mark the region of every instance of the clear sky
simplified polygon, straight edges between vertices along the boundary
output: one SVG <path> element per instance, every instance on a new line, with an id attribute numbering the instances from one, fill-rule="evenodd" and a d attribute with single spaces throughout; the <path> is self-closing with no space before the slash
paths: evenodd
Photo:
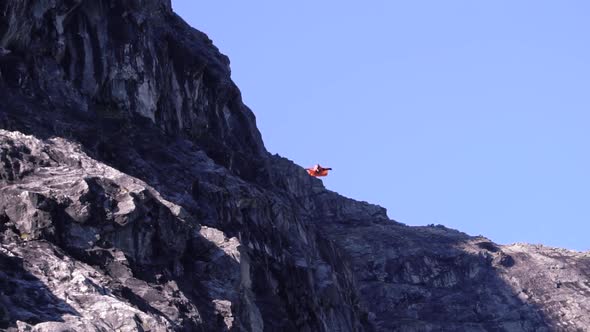
<path id="1" fill-rule="evenodd" d="M 221 51 L 231 58 L 233 79 L 241 89 L 245 103 L 253 109 L 267 148 L 306 167 L 318 163 L 335 169 L 324 182 L 328 188 L 346 196 L 383 205 L 392 219 L 411 225 L 442 224 L 475 235 L 482 234 L 499 243 L 530 242 L 588 251 L 590 244 L 590 2 L 581 0 L 407 1 L 383 0 L 379 1 L 315 0 L 285 1 L 173 0 L 174 9 L 191 25 L 208 34 Z"/>

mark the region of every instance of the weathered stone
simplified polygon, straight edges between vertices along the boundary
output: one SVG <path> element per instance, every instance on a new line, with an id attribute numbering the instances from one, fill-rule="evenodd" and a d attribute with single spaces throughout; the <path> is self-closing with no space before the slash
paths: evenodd
<path id="1" fill-rule="evenodd" d="M 169 0 L 24 1 L 0 1 L 0 128 L 0 184 L 0 328 L 24 331 L 412 331 L 579 331 L 590 327 L 590 263 L 588 254 L 530 245 L 499 246 L 482 237 L 472 237 L 443 226 L 409 227 L 389 219 L 384 208 L 343 197 L 329 190 L 293 162 L 265 150 L 251 111 L 242 103 L 239 91 L 230 78 L 229 62 L 204 34 L 191 28 L 172 12 Z"/>

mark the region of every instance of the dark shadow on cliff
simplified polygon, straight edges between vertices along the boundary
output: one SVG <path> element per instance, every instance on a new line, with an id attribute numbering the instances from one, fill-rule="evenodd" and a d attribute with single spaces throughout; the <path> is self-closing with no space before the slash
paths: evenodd
<path id="1" fill-rule="evenodd" d="M 0 250 L 0 329 L 16 327 L 16 321 L 19 320 L 31 324 L 36 324 L 41 322 L 50 321 L 63 322 L 62 315 L 66 314 L 75 315 L 80 315 L 77 311 L 65 302 L 54 295 L 48 287 L 40 280 L 28 271 L 24 266 L 23 258 L 14 256 L 10 257 Z"/>

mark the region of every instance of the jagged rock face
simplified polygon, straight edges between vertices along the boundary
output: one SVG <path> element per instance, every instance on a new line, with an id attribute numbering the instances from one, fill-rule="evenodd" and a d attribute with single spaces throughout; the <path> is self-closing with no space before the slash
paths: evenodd
<path id="1" fill-rule="evenodd" d="M 78 260 L 96 267 L 109 294 L 142 310 L 156 322 L 167 322 L 173 330 L 219 330 L 231 328 L 242 330 L 323 330 L 355 330 L 362 324 L 355 309 L 350 275 L 345 266 L 339 266 L 340 257 L 329 244 L 322 244 L 294 212 L 286 199 L 242 181 L 217 165 L 202 152 L 190 150 L 180 141 L 177 146 L 167 146 L 167 151 L 183 162 L 190 161 L 181 177 L 185 180 L 192 174 L 194 180 L 188 182 L 199 206 L 185 204 L 192 212 L 163 198 L 147 184 L 94 160 L 83 153 L 80 146 L 61 139 L 52 139 L 45 142 L 13 132 L 3 132 L 0 136 L 4 174 L 1 205 L 5 248 L 21 259 L 31 261 L 34 251 L 21 249 L 32 242 L 48 242 L 63 249 L 72 261 Z M 59 297 L 83 317 L 102 317 L 109 307 L 93 308 L 96 297 L 89 297 L 75 284 L 66 287 L 84 295 L 83 301 L 71 294 Z M 187 197 L 172 197 L 174 193 L 183 192 L 184 182 L 167 183 L 171 199 L 181 202 Z M 24 309 L 9 313 L 13 320 L 35 322 Z M 41 270 L 29 270 L 39 280 L 64 279 Z M 74 326 L 87 326 L 68 316 L 61 319 Z M 119 322 L 120 326 L 134 328 L 135 320 Z M 200 224 L 213 225 L 226 230 L 226 235 L 217 229 Z M 95 328 L 110 326 L 107 319 Z M 49 321 L 64 315 L 57 311 Z M 57 297 L 61 290 L 49 287 Z M 141 162 L 152 162 L 147 156 Z M 155 172 L 173 181 L 166 174 Z"/>
<path id="2" fill-rule="evenodd" d="M 0 329 L 24 331 L 482 331 L 579 331 L 590 327 L 589 255 L 531 245 L 498 246 L 483 237 L 474 237 L 442 227 L 408 227 L 388 219 L 384 208 L 338 196 L 289 160 L 266 153 L 251 111 L 242 104 L 239 91 L 230 79 L 229 62 L 203 34 L 187 26 L 164 0 L 126 1 L 11 0 L 0 2 L 0 126 L 0 174 Z"/>
<path id="3" fill-rule="evenodd" d="M 241 101 L 239 90 L 230 79 L 229 60 L 218 52 L 207 36 L 189 27 L 172 12 L 169 2 L 161 0 L 107 1 L 56 0 L 48 1 L 4 1 L 0 8 L 3 18 L 0 27 L 0 47 L 10 52 L 1 62 L 3 81 L 13 87 L 18 87 L 34 98 L 44 99 L 55 108 L 68 108 L 80 112 L 91 112 L 105 118 L 119 118 L 138 114 L 151 120 L 168 133 L 182 132 L 200 143 L 214 160 L 238 173 L 245 173 L 245 164 L 256 162 L 265 150 L 252 113 Z"/>
<path id="4" fill-rule="evenodd" d="M 62 320 L 83 331 L 113 328 L 134 331 L 144 326 L 163 331 L 179 326 L 191 330 L 199 330 L 204 324 L 200 313 L 208 308 L 199 310 L 196 305 L 207 293 L 200 294 L 199 289 L 207 289 L 206 283 L 226 283 L 227 287 L 221 292 L 231 303 L 236 297 L 235 291 L 239 278 L 237 240 L 227 238 L 219 231 L 200 226 L 182 208 L 164 199 L 145 183 L 89 158 L 76 145 L 60 139 L 53 139 L 46 143 L 22 134 L 0 131 L 1 158 L 3 162 L 2 186 L 0 197 L 4 233 L 3 248 L 7 261 L 23 261 L 7 282 L 20 285 L 19 276 L 25 273 L 33 274 L 27 279 L 46 285 L 47 291 L 60 305 L 70 309 L 56 312 L 38 306 L 38 299 L 14 302 L 11 296 L 6 306 L 10 318 L 26 321 Z M 209 270 L 204 276 L 197 270 L 185 271 L 197 267 Z M 26 283 L 21 286 L 25 289 L 36 287 Z M 98 271 L 86 264 L 98 266 L 103 270 Z M 185 285 L 191 285 L 191 292 L 184 290 Z M 47 316 L 36 317 L 36 310 Z M 190 263 L 183 261 L 190 256 Z"/>

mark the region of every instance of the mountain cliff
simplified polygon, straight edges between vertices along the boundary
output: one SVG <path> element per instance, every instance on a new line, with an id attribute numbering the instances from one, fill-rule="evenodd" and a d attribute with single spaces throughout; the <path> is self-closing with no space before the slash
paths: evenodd
<path id="1" fill-rule="evenodd" d="M 389 219 L 384 208 L 343 197 L 329 190 L 292 161 L 266 151 L 252 113 L 241 101 L 240 91 L 231 80 L 229 62 L 203 33 L 193 29 L 172 11 L 169 0 L 8 0 L 0 2 L 0 329 L 23 331 L 548 331 L 581 331 L 590 327 L 590 256 L 586 253 L 522 244 L 500 246 L 483 237 L 473 237 L 441 226 L 409 227 Z"/>

